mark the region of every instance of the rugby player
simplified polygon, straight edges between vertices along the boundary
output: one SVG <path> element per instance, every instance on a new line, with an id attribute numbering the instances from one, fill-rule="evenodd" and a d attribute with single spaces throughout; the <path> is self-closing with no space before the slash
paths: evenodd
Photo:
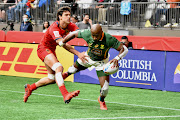
<path id="1" fill-rule="evenodd" d="M 64 101 L 66 104 L 70 102 L 71 99 L 79 94 L 80 92 L 81 91 L 77 90 L 73 92 L 68 92 L 64 84 L 64 81 L 62 76 L 63 68 L 62 64 L 57 59 L 55 51 L 56 47 L 63 38 L 70 32 L 75 31 L 79 29 L 75 24 L 70 22 L 71 13 L 71 9 L 68 7 L 67 6 L 60 8 L 57 12 L 57 21 L 54 22 L 48 29 L 45 33 L 39 45 L 38 46 L 37 52 L 38 56 L 44 63 L 48 73 L 48 77 L 43 78 L 36 82 L 31 85 L 30 84 L 26 84 L 25 87 L 24 102 L 28 102 L 27 101 L 32 92 L 33 91 L 42 86 L 54 83 L 56 82 L 63 96 L 64 100 Z M 70 52 L 76 55 L 83 61 L 86 59 L 83 53 L 81 53 L 77 51 L 69 45 L 67 44 L 63 46 L 63 47 Z"/>
<path id="2" fill-rule="evenodd" d="M 113 48 L 120 52 L 119 53 L 115 58 L 110 61 L 110 63 L 114 63 L 114 66 L 118 67 L 118 61 L 125 57 L 128 52 L 128 50 L 126 46 L 124 45 L 114 37 L 107 33 L 103 32 L 101 26 L 98 24 L 94 24 L 90 30 L 86 29 L 88 30 L 74 31 L 76 32 L 71 33 L 64 38 L 64 40 L 60 41 L 59 45 L 62 46 L 66 45 L 66 42 L 76 37 L 78 38 L 82 38 L 86 41 L 88 45 L 88 49 L 85 54 L 89 56 L 87 57 L 86 57 L 88 61 L 82 61 L 82 60 L 78 58 L 76 62 L 70 67 L 66 73 L 63 73 L 63 77 L 64 79 L 68 77 L 70 75 L 80 71 L 80 70 L 84 70 L 88 68 L 88 67 L 95 66 L 96 72 L 99 79 L 100 84 L 101 88 L 100 91 L 100 95 L 98 99 L 98 101 L 100 104 L 100 109 L 103 110 L 107 110 L 107 107 L 104 100 L 108 93 L 109 85 L 109 75 L 104 73 L 103 70 L 103 65 L 107 63 L 109 61 L 109 57 L 108 53 L 110 48 Z"/>

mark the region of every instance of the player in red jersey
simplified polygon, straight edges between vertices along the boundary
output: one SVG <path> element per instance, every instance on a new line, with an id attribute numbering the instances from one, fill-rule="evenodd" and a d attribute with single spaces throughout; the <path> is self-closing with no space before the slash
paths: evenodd
<path id="1" fill-rule="evenodd" d="M 58 42 L 62 41 L 65 36 L 70 32 L 78 30 L 78 28 L 75 24 L 70 22 L 70 13 L 71 11 L 69 7 L 65 6 L 65 7 L 60 8 L 57 13 L 57 21 L 54 22 L 48 29 L 44 35 L 38 47 L 37 52 L 38 56 L 45 64 L 46 68 L 48 72 L 48 77 L 43 78 L 36 82 L 31 85 L 30 84 L 26 84 L 25 87 L 24 102 L 27 102 L 29 96 L 31 95 L 32 91 L 36 90 L 37 88 L 45 85 L 54 83 L 56 82 L 64 98 L 64 101 L 66 104 L 69 103 L 72 98 L 79 95 L 77 94 L 81 91 L 77 90 L 73 92 L 68 92 L 64 84 L 64 81 L 62 75 L 63 70 L 63 66 L 61 64 L 57 59 L 55 52 L 56 46 L 60 43 Z M 77 51 L 69 45 L 67 44 L 64 46 L 63 46 L 65 49 L 74 54 L 84 61 L 85 59 L 86 61 L 84 53 L 81 53 Z"/>

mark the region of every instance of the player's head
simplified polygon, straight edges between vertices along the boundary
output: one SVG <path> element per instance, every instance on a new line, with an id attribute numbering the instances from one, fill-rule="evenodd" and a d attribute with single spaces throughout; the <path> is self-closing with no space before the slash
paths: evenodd
<path id="1" fill-rule="evenodd" d="M 98 24 L 94 24 L 93 26 L 92 24 L 91 31 L 91 35 L 94 40 L 100 40 L 102 38 L 103 30 L 102 32 L 102 27 Z"/>
<path id="2" fill-rule="evenodd" d="M 129 43 L 127 36 L 122 36 L 121 41 L 124 45 L 128 47 Z"/>
<path id="3" fill-rule="evenodd" d="M 57 19 L 58 21 L 62 21 L 66 23 L 70 23 L 71 11 L 70 7 L 66 6 L 59 8 L 57 12 Z"/>

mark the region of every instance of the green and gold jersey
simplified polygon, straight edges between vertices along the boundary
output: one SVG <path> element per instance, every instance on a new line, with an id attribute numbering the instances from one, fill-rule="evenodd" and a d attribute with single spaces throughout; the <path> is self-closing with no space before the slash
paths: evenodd
<path id="1" fill-rule="evenodd" d="M 82 30 L 78 32 L 78 38 L 82 38 L 86 41 L 88 45 L 88 49 L 87 52 L 91 59 L 95 61 L 100 61 L 107 58 L 108 56 L 109 49 L 112 48 L 117 49 L 119 46 L 121 42 L 119 41 L 114 37 L 109 34 L 104 32 L 103 36 L 102 37 L 104 38 L 100 39 L 102 40 L 94 41 L 91 35 L 91 31 L 87 29 L 88 30 Z"/>

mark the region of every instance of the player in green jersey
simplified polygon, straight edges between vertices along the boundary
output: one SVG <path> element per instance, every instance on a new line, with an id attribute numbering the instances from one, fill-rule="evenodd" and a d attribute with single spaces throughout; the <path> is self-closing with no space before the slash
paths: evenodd
<path id="1" fill-rule="evenodd" d="M 66 36 L 59 44 L 61 46 L 62 46 L 67 42 L 76 37 L 78 38 L 82 38 L 87 42 L 88 46 L 88 50 L 83 54 L 88 55 L 88 57 L 86 57 L 86 62 L 82 61 L 78 58 L 76 62 L 70 67 L 66 73 L 63 73 L 63 77 L 64 79 L 68 77 L 70 75 L 80 71 L 80 70 L 84 70 L 88 68 L 88 67 L 95 66 L 96 71 L 98 76 L 101 88 L 100 93 L 98 100 L 100 104 L 100 109 L 103 110 L 107 110 L 107 107 L 104 100 L 108 93 L 109 83 L 109 75 L 104 73 L 103 70 L 103 65 L 107 63 L 109 61 L 109 57 L 108 53 L 110 48 L 113 48 L 120 52 L 119 53 L 115 58 L 110 61 L 112 63 L 114 63 L 114 66 L 118 66 L 118 61 L 124 57 L 128 52 L 128 50 L 126 46 L 124 45 L 114 37 L 107 33 L 103 32 L 101 26 L 98 24 L 94 24 L 90 30 L 86 29 L 88 30 L 75 31 Z"/>

